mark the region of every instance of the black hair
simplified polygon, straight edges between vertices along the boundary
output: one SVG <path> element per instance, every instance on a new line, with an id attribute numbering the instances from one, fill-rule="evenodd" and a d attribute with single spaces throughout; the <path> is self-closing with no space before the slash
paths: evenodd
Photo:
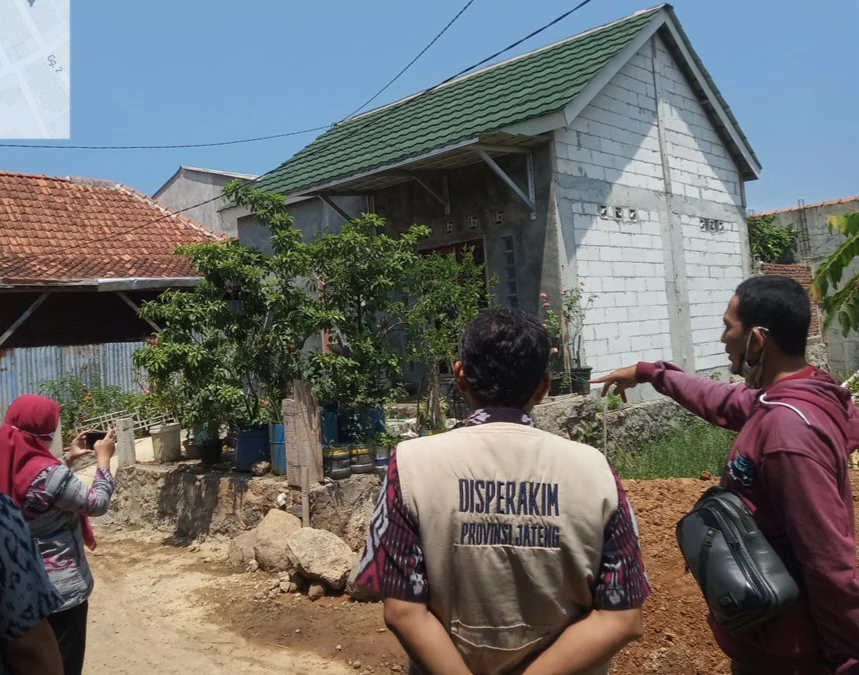
<path id="1" fill-rule="evenodd" d="M 768 328 L 769 335 L 785 354 L 792 356 L 804 355 L 811 321 L 811 307 L 809 295 L 798 282 L 788 277 L 765 275 L 750 278 L 740 284 L 735 292 L 739 299 L 737 314 L 744 328 L 748 330 L 756 326 Z"/>
<path id="2" fill-rule="evenodd" d="M 548 371 L 550 343 L 547 331 L 535 317 L 517 309 L 500 308 L 483 311 L 467 327 L 464 335 L 461 358 L 469 391 L 477 405 L 484 407 L 499 407 L 520 408 L 526 406 L 536 392 Z"/>

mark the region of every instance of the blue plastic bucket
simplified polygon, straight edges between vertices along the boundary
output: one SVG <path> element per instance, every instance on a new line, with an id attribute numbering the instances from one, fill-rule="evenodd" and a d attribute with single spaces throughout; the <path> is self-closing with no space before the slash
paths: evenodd
<path id="1" fill-rule="evenodd" d="M 268 430 L 265 426 L 252 429 L 239 430 L 236 439 L 236 449 L 235 466 L 238 471 L 250 471 L 255 463 L 266 460 L 270 456 Z"/>
<path id="2" fill-rule="evenodd" d="M 273 473 L 277 475 L 286 475 L 287 471 L 287 463 L 285 443 L 285 434 L 284 423 L 269 424 L 269 441 L 272 469 Z"/>

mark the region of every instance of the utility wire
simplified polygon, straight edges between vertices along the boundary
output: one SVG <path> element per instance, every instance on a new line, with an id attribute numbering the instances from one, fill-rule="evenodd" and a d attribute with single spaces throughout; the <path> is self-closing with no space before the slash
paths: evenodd
<path id="1" fill-rule="evenodd" d="M 1 143 L 0 147 L 51 149 L 82 150 L 119 150 L 182 149 L 219 147 L 264 141 L 300 135 L 327 129 L 331 126 L 321 126 L 312 128 L 258 137 L 225 141 L 193 144 L 139 145 L 69 145 L 49 144 Z"/>
<path id="2" fill-rule="evenodd" d="M 469 0 L 447 24 L 414 58 L 385 85 L 369 99 L 350 114 L 347 118 L 352 117 L 365 108 L 374 101 L 391 86 L 417 62 L 454 24 L 476 0 Z"/>
<path id="3" fill-rule="evenodd" d="M 429 88 L 425 89 L 407 100 L 412 102 L 425 96 L 442 86 L 497 58 L 562 21 L 592 1 L 593 0 L 583 0 L 575 7 L 501 50 L 462 70 L 458 73 Z M 177 211 L 172 211 L 151 221 L 130 228 L 125 232 L 108 235 L 74 246 L 64 247 L 63 252 L 105 241 L 131 233 L 165 219 L 194 209 L 222 199 L 222 194 L 212 198 Z M 242 187 L 246 187 L 259 181 L 277 171 L 281 164 L 253 179 L 248 179 Z M 348 138 L 364 127 L 357 123 L 353 129 L 342 137 Z M 379 112 L 384 115 L 388 110 L 397 108 L 394 106 Z M 349 118 L 345 118 L 341 123 Z M 378 118 L 368 118 L 372 120 Z"/>
<path id="4" fill-rule="evenodd" d="M 331 126 L 320 126 L 312 128 L 257 137 L 225 141 L 204 143 L 146 145 L 82 145 L 48 144 L 2 143 L 0 147 L 49 149 L 84 150 L 164 150 L 220 147 L 265 141 L 301 135 L 327 129 Z M 444 27 L 420 52 L 385 85 L 370 98 L 344 119 L 350 118 L 365 108 L 382 94 L 413 66 L 453 25 L 476 0 L 469 0 Z"/>

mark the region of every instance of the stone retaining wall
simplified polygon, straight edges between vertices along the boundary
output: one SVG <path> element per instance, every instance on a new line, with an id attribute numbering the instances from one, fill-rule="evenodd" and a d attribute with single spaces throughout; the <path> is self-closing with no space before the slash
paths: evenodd
<path id="1" fill-rule="evenodd" d="M 259 478 L 222 470 L 206 469 L 195 462 L 183 462 L 171 465 L 140 464 L 118 471 L 116 492 L 110 510 L 110 519 L 122 525 L 170 528 L 177 543 L 192 541 L 202 535 L 217 534 L 233 537 L 257 526 L 268 511 L 277 507 L 278 496 L 284 492 L 289 498 L 288 510 L 300 516 L 300 490 L 289 487 L 286 481 L 276 477 Z M 372 474 L 354 476 L 342 481 L 328 481 L 311 487 L 311 524 L 314 528 L 328 530 L 342 538 L 355 550 L 360 550 L 366 539 L 370 521 L 381 487 L 381 477 Z"/>
<path id="2" fill-rule="evenodd" d="M 629 450 L 643 443 L 658 441 L 673 429 L 694 419 L 693 415 L 669 399 L 663 398 L 656 401 L 626 406 L 622 409 L 610 411 L 601 410 L 593 398 L 577 396 L 557 398 L 534 409 L 534 415 L 537 426 L 545 431 L 614 452 L 618 450 Z M 605 449 L 603 441 L 604 425 L 607 441 Z"/>

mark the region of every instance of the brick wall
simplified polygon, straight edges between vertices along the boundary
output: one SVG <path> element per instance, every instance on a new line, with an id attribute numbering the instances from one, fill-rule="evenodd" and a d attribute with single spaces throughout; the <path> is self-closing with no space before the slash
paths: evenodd
<path id="1" fill-rule="evenodd" d="M 668 302 L 665 281 L 664 255 L 658 214 L 637 210 L 635 221 L 629 219 L 629 209 L 624 209 L 622 218 L 601 215 L 599 203 L 574 203 L 573 223 L 579 279 L 585 283 L 584 292 L 598 296 L 587 314 L 582 337 L 587 360 L 596 372 L 604 373 L 639 360 L 657 361 L 671 358 L 671 349 Z"/>
<path id="2" fill-rule="evenodd" d="M 718 203 L 740 205 L 742 201 L 739 172 L 728 150 L 717 133 L 699 100 L 660 37 L 656 36 L 656 53 L 662 92 L 666 104 L 665 117 L 666 148 L 673 194 Z"/>
<path id="3" fill-rule="evenodd" d="M 712 232 L 708 230 L 702 230 L 699 219 L 681 215 L 689 308 L 691 319 L 695 366 L 698 370 L 724 367 L 726 359 L 724 345 L 720 342 L 723 331 L 723 313 L 736 287 L 746 278 L 742 262 L 739 223 L 726 223 L 724 231 Z"/>
<path id="4" fill-rule="evenodd" d="M 809 293 L 813 276 L 811 265 L 801 264 L 777 264 L 763 263 L 761 266 L 761 273 L 765 275 L 770 275 L 790 277 L 800 283 Z M 820 337 L 821 333 L 820 326 L 820 311 L 818 306 L 812 302 L 812 318 L 809 333 L 809 337 Z"/>

